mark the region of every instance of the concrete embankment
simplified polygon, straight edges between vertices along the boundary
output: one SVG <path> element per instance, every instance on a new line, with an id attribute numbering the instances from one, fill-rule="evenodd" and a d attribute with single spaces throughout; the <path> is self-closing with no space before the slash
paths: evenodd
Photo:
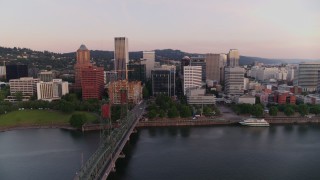
<path id="1" fill-rule="evenodd" d="M 310 118 L 306 117 L 266 117 L 265 120 L 269 122 L 271 124 L 292 124 L 312 123 L 320 123 L 320 117 L 314 117 Z"/>
<path id="2" fill-rule="evenodd" d="M 0 127 L 0 132 L 16 130 L 33 129 L 59 129 L 57 128 L 61 129 L 72 130 L 77 130 L 77 129 L 67 125 L 31 125 L 27 126 L 23 126 L 7 127 Z"/>
<path id="3" fill-rule="evenodd" d="M 140 121 L 137 125 L 136 127 L 156 127 L 175 126 L 205 126 L 222 125 L 229 125 L 238 123 L 233 121 L 219 120 L 175 120 L 167 119 L 169 120 L 164 119 L 166 120 L 160 120 L 144 121 Z"/>

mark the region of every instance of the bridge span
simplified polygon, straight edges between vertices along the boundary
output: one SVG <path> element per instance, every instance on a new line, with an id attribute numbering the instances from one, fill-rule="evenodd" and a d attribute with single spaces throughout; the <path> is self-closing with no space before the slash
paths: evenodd
<path id="1" fill-rule="evenodd" d="M 90 158 L 86 162 L 81 168 L 79 172 L 76 173 L 75 180 L 90 180 L 103 179 L 107 179 L 108 175 L 113 171 L 115 171 L 115 164 L 118 158 L 124 157 L 122 151 L 134 130 L 138 122 L 146 107 L 146 103 L 142 102 L 134 107 L 127 115 L 124 119 L 120 120 L 118 127 L 111 130 L 106 134 L 104 134 L 100 144 L 98 148 Z"/>

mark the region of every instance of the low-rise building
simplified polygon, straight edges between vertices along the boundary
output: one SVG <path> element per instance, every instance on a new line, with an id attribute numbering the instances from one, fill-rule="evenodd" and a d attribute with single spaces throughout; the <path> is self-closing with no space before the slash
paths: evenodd
<path id="1" fill-rule="evenodd" d="M 304 96 L 303 102 L 306 104 L 320 104 L 320 94 L 311 94 Z"/>
<path id="2" fill-rule="evenodd" d="M 239 96 L 237 99 L 237 104 L 255 104 L 256 98 L 254 96 L 248 95 L 247 94 L 245 95 Z"/>
<path id="3" fill-rule="evenodd" d="M 40 100 L 50 101 L 54 100 L 61 99 L 62 96 L 68 93 L 69 93 L 68 82 L 63 82 L 62 79 L 54 79 L 50 82 L 45 82 L 41 81 L 37 83 L 37 99 Z"/>
<path id="4" fill-rule="evenodd" d="M 18 92 L 20 92 L 25 96 L 31 96 L 35 94 L 36 90 L 36 83 L 39 82 L 39 79 L 35 79 L 31 77 L 22 77 L 24 78 L 16 79 L 11 79 L 9 82 L 10 90 L 10 94 L 13 95 Z"/>
<path id="5" fill-rule="evenodd" d="M 214 104 L 216 103 L 216 99 L 215 95 L 206 95 L 205 92 L 207 90 L 200 88 L 195 87 L 193 88 L 189 88 L 186 93 L 187 99 L 188 104 L 197 104 L 201 105 L 208 104 Z"/>
<path id="6" fill-rule="evenodd" d="M 294 94 L 289 91 L 281 90 L 277 90 L 273 92 L 274 96 L 274 102 L 280 104 L 287 104 L 287 103 L 291 104 L 295 104 L 296 102 L 296 98 Z"/>

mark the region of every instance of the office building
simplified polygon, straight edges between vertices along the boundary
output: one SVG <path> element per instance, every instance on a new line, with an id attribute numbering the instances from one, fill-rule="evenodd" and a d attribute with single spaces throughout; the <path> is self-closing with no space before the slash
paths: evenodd
<path id="1" fill-rule="evenodd" d="M 161 68 L 155 68 L 155 69 L 151 71 L 152 87 L 152 92 L 153 96 L 161 95 L 161 94 L 169 96 L 175 96 L 175 88 L 176 90 L 175 81 L 175 75 L 176 71 L 175 66 L 162 65 Z"/>
<path id="2" fill-rule="evenodd" d="M 142 60 L 141 64 L 145 64 L 146 68 L 146 78 L 149 79 L 151 78 L 151 69 L 152 71 L 155 67 L 155 51 L 143 51 L 143 62 Z"/>
<path id="3" fill-rule="evenodd" d="M 220 54 L 206 54 L 206 79 L 209 80 L 217 81 L 219 84 L 220 80 Z"/>
<path id="4" fill-rule="evenodd" d="M 187 99 L 188 104 L 194 105 L 211 105 L 216 103 L 216 97 L 213 95 L 205 95 L 206 89 L 202 88 L 194 87 L 192 88 L 187 89 L 186 93 Z"/>
<path id="5" fill-rule="evenodd" d="M 144 85 L 146 82 L 146 64 L 139 63 L 141 62 L 140 61 L 136 62 L 132 61 L 131 60 L 127 66 L 128 68 L 128 80 L 131 81 L 141 81 Z"/>
<path id="6" fill-rule="evenodd" d="M 191 57 L 190 66 L 201 66 L 202 76 L 202 82 L 204 82 L 205 84 L 206 80 L 206 64 L 205 57 L 203 56 L 199 56 L 195 57 Z"/>
<path id="7" fill-rule="evenodd" d="M 90 67 L 82 68 L 81 86 L 82 84 L 82 99 L 86 100 L 89 99 L 102 99 L 102 97 L 104 90 L 104 70 L 102 67 L 88 66 Z"/>
<path id="8" fill-rule="evenodd" d="M 127 64 L 129 61 L 128 43 L 128 39 L 125 37 L 116 37 L 115 39 L 115 43 L 114 60 L 114 64 L 115 70 L 117 73 L 117 80 L 123 80 L 127 79 L 128 75 L 127 74 Z"/>
<path id="9" fill-rule="evenodd" d="M 15 93 L 20 92 L 21 92 L 23 96 L 33 96 L 36 92 L 36 83 L 39 82 L 39 79 L 35 79 L 31 77 L 22 77 L 24 78 L 15 79 L 11 79 L 9 82 L 10 90 L 10 94 L 13 96 Z"/>
<path id="10" fill-rule="evenodd" d="M 116 81 L 117 73 L 114 71 L 104 71 L 105 79 L 105 84 L 109 84 L 108 83 Z"/>
<path id="11" fill-rule="evenodd" d="M 18 79 L 24 77 L 28 77 L 28 67 L 27 65 L 15 64 L 13 65 L 6 65 L 6 80 L 9 81 L 12 79 Z"/>
<path id="12" fill-rule="evenodd" d="M 55 74 L 51 71 L 40 71 L 42 72 L 38 73 L 38 78 L 41 80 L 39 81 L 48 82 L 54 81 L 52 80 L 55 78 Z"/>
<path id="13" fill-rule="evenodd" d="M 188 56 L 184 56 L 181 60 L 180 66 L 180 70 L 182 77 L 184 73 L 184 68 L 185 66 L 189 66 L 190 64 L 191 58 Z"/>
<path id="14" fill-rule="evenodd" d="M 6 67 L 4 66 L 0 66 L 0 78 L 4 78 L 6 75 Z"/>
<path id="15" fill-rule="evenodd" d="M 120 80 L 112 82 L 108 85 L 108 92 L 111 105 L 112 104 L 121 104 L 121 91 L 126 91 L 127 95 L 127 99 L 128 103 L 136 104 L 140 102 L 142 99 L 142 86 L 140 81 L 132 81 L 130 82 L 126 80 Z"/>
<path id="16" fill-rule="evenodd" d="M 75 84 L 74 88 L 78 90 L 80 90 L 82 86 L 81 84 L 82 74 L 82 69 L 87 67 L 92 66 L 90 62 L 90 52 L 85 45 L 82 44 L 78 50 L 77 49 L 76 56 L 76 64 L 74 65 L 75 73 Z"/>
<path id="17" fill-rule="evenodd" d="M 45 82 L 41 81 L 37 83 L 37 99 L 40 100 L 50 101 L 55 100 L 61 99 L 62 96 L 68 94 L 69 92 L 68 86 L 68 82 L 63 82 L 62 79 L 54 79 L 50 82 Z"/>
<path id="18" fill-rule="evenodd" d="M 231 49 L 228 54 L 227 59 L 227 66 L 230 67 L 235 67 L 239 66 L 239 61 L 240 57 L 239 53 L 237 49 Z"/>
<path id="19" fill-rule="evenodd" d="M 199 87 L 201 87 L 202 83 L 202 67 L 200 66 L 184 66 L 184 74 L 183 85 L 184 95 L 185 95 L 188 88 Z"/>
<path id="20" fill-rule="evenodd" d="M 228 95 L 243 95 L 244 93 L 244 68 L 238 67 L 226 67 L 225 70 L 225 93 Z"/>
<path id="21" fill-rule="evenodd" d="M 301 63 L 300 65 L 299 63 L 299 68 L 297 74 L 298 78 L 297 76 L 298 81 L 294 81 L 294 84 L 300 86 L 304 92 L 311 92 L 316 91 L 318 84 L 318 73 L 320 69 L 320 63 Z"/>
<path id="22" fill-rule="evenodd" d="M 220 84 L 222 81 L 223 83 L 225 79 L 224 75 L 225 77 L 224 69 L 227 65 L 227 54 L 225 54 L 221 53 L 220 56 L 220 60 L 219 64 L 220 68 Z"/>

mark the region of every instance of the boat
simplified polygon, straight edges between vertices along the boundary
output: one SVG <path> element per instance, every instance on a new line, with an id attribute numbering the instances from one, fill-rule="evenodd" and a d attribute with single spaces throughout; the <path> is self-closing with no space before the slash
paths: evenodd
<path id="1" fill-rule="evenodd" d="M 270 126 L 268 122 L 264 119 L 248 118 L 250 119 L 246 119 L 238 123 L 242 124 L 240 125 L 251 126 L 259 126 L 261 127 Z"/>

